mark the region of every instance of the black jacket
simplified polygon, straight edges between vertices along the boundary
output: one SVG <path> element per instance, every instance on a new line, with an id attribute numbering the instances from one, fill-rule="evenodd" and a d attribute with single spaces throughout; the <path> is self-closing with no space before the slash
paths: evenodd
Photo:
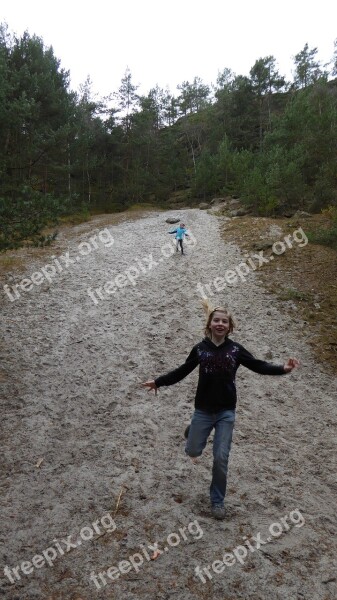
<path id="1" fill-rule="evenodd" d="M 281 375 L 286 373 L 282 365 L 276 365 L 257 359 L 245 349 L 242 345 L 227 338 L 220 346 L 216 346 L 209 338 L 204 338 L 201 342 L 194 346 L 185 363 L 179 367 L 162 376 L 158 377 L 155 381 L 157 387 L 172 385 L 182 380 L 199 365 L 199 377 L 195 400 L 195 408 L 209 412 L 216 412 L 224 410 L 235 410 L 237 398 L 236 393 L 235 378 L 238 367 L 242 365 L 257 373 L 267 375 Z"/>

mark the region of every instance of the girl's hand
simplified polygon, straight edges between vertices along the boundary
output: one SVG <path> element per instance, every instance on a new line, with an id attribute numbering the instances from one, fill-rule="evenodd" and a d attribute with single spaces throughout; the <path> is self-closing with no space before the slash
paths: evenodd
<path id="1" fill-rule="evenodd" d="M 289 358 L 285 364 L 283 365 L 284 369 L 285 372 L 287 373 L 291 371 L 295 368 L 299 367 L 300 363 L 297 359 L 293 358 Z"/>
<path id="2" fill-rule="evenodd" d="M 144 387 L 150 388 L 147 390 L 149 391 L 153 390 L 155 391 L 155 395 L 157 395 L 157 391 L 158 389 L 156 385 L 154 380 L 153 380 L 140 384 Z"/>

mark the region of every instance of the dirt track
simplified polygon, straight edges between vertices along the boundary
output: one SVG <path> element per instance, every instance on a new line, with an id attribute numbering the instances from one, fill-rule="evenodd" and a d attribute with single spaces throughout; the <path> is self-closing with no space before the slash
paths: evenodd
<path id="1" fill-rule="evenodd" d="M 156 398 L 138 385 L 182 363 L 193 345 L 203 337 L 204 317 L 196 284 L 206 285 L 243 261 L 238 247 L 222 242 L 217 218 L 201 210 L 187 210 L 178 212 L 194 236 L 185 257 L 170 252 L 171 239 L 165 219 L 177 213 L 148 213 L 136 221 L 125 215 L 117 225 L 110 225 L 108 216 L 97 217 L 89 223 L 63 230 L 53 249 L 29 252 L 22 271 L 9 273 L 1 284 L 2 328 L 0 387 L 2 394 L 3 457 L 2 480 L 2 565 L 10 567 L 10 577 L 3 574 L 0 589 L 3 600 L 177 599 L 335 600 L 337 596 L 336 561 L 336 381 L 317 365 L 305 340 L 304 327 L 282 316 L 273 298 L 263 289 L 255 271 L 212 297 L 213 303 L 229 305 L 239 325 L 234 337 L 258 357 L 280 363 L 290 355 L 301 359 L 301 369 L 285 377 L 263 377 L 241 368 L 237 380 L 239 397 L 236 426 L 230 462 L 226 521 L 219 523 L 210 518 L 208 492 L 212 459 L 211 439 L 199 464 L 194 466 L 184 454 L 183 431 L 191 416 L 197 372 L 173 387 L 161 389 Z M 46 279 L 11 302 L 2 289 L 3 282 L 11 287 L 49 264 L 57 268 L 51 284 Z M 216 573 L 210 565 L 236 549 L 235 562 Z M 110 232 L 100 236 L 88 256 L 80 256 L 78 248 L 87 248 L 91 237 L 108 228 Z M 105 282 L 112 281 L 128 284 L 109 295 L 104 290 Z M 120 564 L 136 554 L 144 561 L 137 567 Z M 196 566 L 209 567 L 210 578 L 204 573 L 205 584 L 195 573 Z M 112 566 L 115 580 L 97 575 Z M 55 257 L 68 253 L 73 263 L 59 259 L 59 269 Z M 155 541 L 164 552 L 153 560 Z M 271 540 L 257 549 L 252 539 Z M 134 275 L 139 272 L 134 287 L 124 274 Z M 87 293 L 101 287 L 94 301 Z M 66 550 L 65 538 L 73 545 Z"/>

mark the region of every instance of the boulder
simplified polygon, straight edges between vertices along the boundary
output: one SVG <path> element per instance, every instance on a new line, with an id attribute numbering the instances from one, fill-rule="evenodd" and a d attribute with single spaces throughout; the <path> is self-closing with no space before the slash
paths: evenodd
<path id="1" fill-rule="evenodd" d="M 213 206 L 219 205 L 224 203 L 226 202 L 225 198 L 215 198 L 211 200 L 210 204 Z"/>
<path id="2" fill-rule="evenodd" d="M 240 208 L 236 210 L 232 210 L 229 212 L 229 216 L 232 217 L 237 217 L 244 216 L 248 213 L 247 212 L 244 208 Z"/>
<path id="3" fill-rule="evenodd" d="M 301 210 L 297 210 L 295 214 L 294 213 L 294 218 L 308 218 L 313 216 L 309 213 Z"/>
<path id="4" fill-rule="evenodd" d="M 199 209 L 204 210 L 209 208 L 209 204 L 204 202 L 203 202 L 199 204 Z"/>
<path id="5" fill-rule="evenodd" d="M 180 222 L 180 218 L 176 217 L 171 217 L 167 218 L 165 222 L 169 224 L 174 224 Z"/>
<path id="6" fill-rule="evenodd" d="M 252 247 L 256 250 L 260 251 L 262 250 L 266 250 L 272 248 L 274 242 L 269 240 L 265 240 L 267 241 L 255 242 Z"/>
<path id="7" fill-rule="evenodd" d="M 232 208 L 237 207 L 240 205 L 240 200 L 238 199 L 231 199 L 229 202 L 229 206 Z"/>
<path id="8" fill-rule="evenodd" d="M 225 201 L 219 204 L 214 206 L 213 209 L 217 212 L 227 212 L 228 207 L 227 206 L 227 202 Z"/>

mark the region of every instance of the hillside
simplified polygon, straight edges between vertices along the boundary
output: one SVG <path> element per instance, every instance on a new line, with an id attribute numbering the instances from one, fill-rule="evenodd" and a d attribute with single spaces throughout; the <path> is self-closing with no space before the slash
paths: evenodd
<path id="1" fill-rule="evenodd" d="M 199 599 L 224 600 L 334 600 L 337 595 L 335 568 L 336 542 L 335 502 L 336 402 L 337 381 L 334 372 L 332 326 L 323 346 L 311 332 L 328 328 L 328 301 L 322 290 L 333 285 L 334 255 L 322 248 L 313 248 L 295 231 L 308 225 L 247 217 L 229 219 L 196 209 L 99 216 L 77 226 L 64 226 L 52 248 L 13 250 L 0 257 L 2 306 L 1 372 L 3 464 L 1 477 L 3 526 L 2 565 L 8 567 L 0 585 L 3 600 L 115 600 L 195 600 Z M 240 367 L 237 379 L 239 401 L 229 472 L 226 521 L 216 522 L 210 516 L 208 493 L 212 461 L 212 438 L 196 466 L 185 456 L 183 432 L 191 418 L 197 373 L 193 373 L 174 387 L 160 389 L 157 396 L 147 393 L 139 384 L 183 363 L 192 346 L 203 337 L 204 317 L 201 305 L 202 290 L 208 290 L 214 305 L 225 304 L 233 311 L 238 325 L 233 337 L 259 358 L 281 364 L 289 356 L 297 356 L 302 367 L 286 377 L 263 377 Z M 166 218 L 176 216 L 183 219 L 192 234 L 185 258 L 174 252 Z M 274 253 L 274 259 L 253 270 L 246 251 Z M 293 247 L 278 255 L 279 245 L 259 249 L 253 244 L 283 242 L 286 230 Z M 225 552 L 235 557 L 233 565 L 218 569 Z M 20 294 L 14 301 L 2 291 L 5 283 L 11 295 Z M 206 570 L 198 577 L 196 567 Z"/>

